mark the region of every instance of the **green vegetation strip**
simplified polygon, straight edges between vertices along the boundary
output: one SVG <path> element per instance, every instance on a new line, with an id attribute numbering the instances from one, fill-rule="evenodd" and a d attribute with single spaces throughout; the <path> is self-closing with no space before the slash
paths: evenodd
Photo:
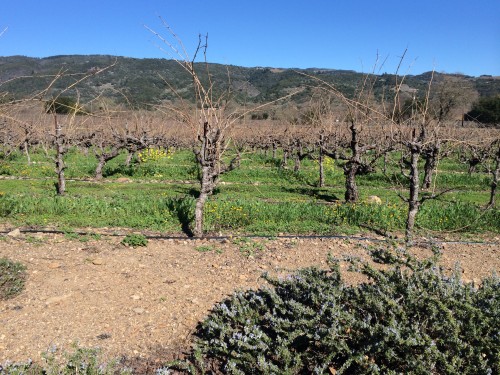
<path id="1" fill-rule="evenodd" d="M 0 220 L 16 225 L 44 227 L 49 225 L 67 228 L 90 227 L 125 227 L 135 229 L 147 229 L 169 233 L 186 233 L 193 219 L 195 199 L 197 195 L 197 168 L 191 152 L 179 150 L 166 154 L 149 152 L 147 156 L 142 156 L 128 167 L 124 166 L 125 154 L 109 162 L 105 169 L 105 182 L 85 181 L 68 181 L 67 196 L 56 197 L 54 187 L 55 175 L 48 159 L 42 152 L 32 152 L 32 160 L 36 163 L 28 166 L 24 155 L 16 152 L 0 164 L 0 174 L 10 179 L 0 179 Z M 317 188 L 318 166 L 316 161 L 304 159 L 300 171 L 294 172 L 291 164 L 288 169 L 280 168 L 280 161 L 257 153 L 244 155 L 241 167 L 224 176 L 221 183 L 207 203 L 205 215 L 205 231 L 212 234 L 229 233 L 244 235 L 313 234 L 325 235 L 351 234 L 367 227 L 383 232 L 404 230 L 407 207 L 397 194 L 406 194 L 400 173 L 390 167 L 386 174 L 378 173 L 359 176 L 360 204 L 343 204 L 344 178 L 342 169 L 331 159 L 325 163 L 326 186 Z M 491 177 L 485 172 L 468 175 L 463 164 L 451 158 L 443 162 L 444 169 L 435 175 L 437 189 L 455 189 L 443 196 L 441 201 L 426 201 L 417 217 L 417 228 L 428 231 L 447 231 L 471 234 L 479 232 L 500 233 L 500 212 L 498 208 L 483 209 L 489 198 L 488 185 Z M 68 154 L 68 176 L 88 180 L 96 164 L 95 157 L 84 155 L 75 149 Z M 367 204 L 367 198 L 373 195 L 380 197 L 382 204 Z M 35 180 L 15 180 L 16 176 Z"/>

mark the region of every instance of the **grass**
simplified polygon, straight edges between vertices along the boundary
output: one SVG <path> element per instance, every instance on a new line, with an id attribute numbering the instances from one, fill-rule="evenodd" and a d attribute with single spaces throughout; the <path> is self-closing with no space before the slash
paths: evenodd
<path id="1" fill-rule="evenodd" d="M 178 150 L 165 156 L 152 157 L 127 167 L 123 166 L 125 154 L 109 162 L 104 171 L 105 179 L 101 182 L 89 181 L 96 163 L 95 157 L 72 150 L 67 157 L 67 176 L 74 179 L 67 182 L 67 196 L 56 197 L 54 187 L 55 175 L 49 162 L 43 153 L 33 151 L 32 160 L 36 163 L 28 167 L 23 154 L 17 154 L 0 162 L 0 175 L 22 177 L 24 180 L 0 179 L 0 220 L 18 225 L 69 227 L 124 227 L 173 233 L 186 232 L 193 218 L 194 202 L 197 195 L 197 168 L 190 151 Z M 401 231 L 404 227 L 407 207 L 397 194 L 405 195 L 404 180 L 398 170 L 389 168 L 387 175 L 380 172 L 358 177 L 360 204 L 346 204 L 342 202 L 344 193 L 344 178 L 342 168 L 329 158 L 325 164 L 326 187 L 317 188 L 318 168 L 315 160 L 303 160 L 300 172 L 294 172 L 291 160 L 288 169 L 279 168 L 279 160 L 256 153 L 244 155 L 241 167 L 223 176 L 221 183 L 207 203 L 205 215 L 205 230 L 212 233 L 251 234 L 271 236 L 279 233 L 298 234 L 342 234 L 355 232 L 367 226 L 384 231 Z M 450 158 L 439 164 L 443 167 L 436 175 L 435 190 L 454 189 L 439 201 L 426 201 L 417 217 L 417 228 L 433 231 L 455 231 L 463 233 L 500 232 L 500 217 L 498 207 L 484 212 L 482 208 L 488 202 L 490 177 L 487 173 L 466 174 L 466 166 Z M 379 205 L 363 203 L 371 195 L 379 196 L 384 204 Z M 126 176 L 128 182 L 120 182 L 115 179 Z"/>
<path id="2" fill-rule="evenodd" d="M 12 298 L 16 296 L 21 293 L 24 288 L 26 277 L 26 267 L 22 264 L 11 260 L 6 258 L 0 258 L 0 300 L 4 300 Z"/>
<path id="3" fill-rule="evenodd" d="M 66 231 L 64 235 L 66 239 L 71 240 L 76 240 L 81 242 L 84 243 L 94 240 L 100 240 L 102 236 L 101 235 L 96 233 L 82 234 L 77 233 L 73 231 L 69 230 L 70 231 Z"/>
<path id="4" fill-rule="evenodd" d="M 262 243 L 252 239 L 243 237 L 241 238 L 237 238 L 233 239 L 232 243 L 237 246 L 239 250 L 242 255 L 248 258 L 253 257 L 264 251 L 266 247 Z"/>
<path id="5" fill-rule="evenodd" d="M 210 252 L 214 251 L 215 252 L 218 254 L 222 254 L 223 252 L 223 250 L 214 245 L 200 245 L 195 248 L 195 250 L 201 253 Z"/>

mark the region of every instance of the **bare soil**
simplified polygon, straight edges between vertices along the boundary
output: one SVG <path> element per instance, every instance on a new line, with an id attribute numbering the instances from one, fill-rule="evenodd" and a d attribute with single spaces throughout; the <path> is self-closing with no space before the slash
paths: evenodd
<path id="1" fill-rule="evenodd" d="M 0 364 L 6 361 L 40 360 L 40 354 L 54 346 L 63 350 L 71 350 L 72 343 L 78 342 L 81 347 L 100 347 L 107 358 L 127 357 L 160 363 L 168 353 L 177 353 L 189 347 L 190 337 L 199 321 L 206 317 L 213 305 L 239 289 L 257 288 L 265 284 L 261 276 L 265 271 L 274 274 L 285 274 L 302 267 L 314 265 L 325 268 L 328 253 L 338 256 L 353 255 L 367 258 L 367 251 L 363 248 L 370 242 L 338 239 L 283 239 L 257 240 L 263 247 L 251 246 L 250 257 L 243 245 L 231 240 L 186 240 L 180 239 L 150 240 L 147 247 L 132 248 L 120 244 L 121 238 L 109 236 L 97 241 L 81 242 L 53 234 L 22 235 L 0 242 L 0 257 L 6 257 L 26 264 L 28 276 L 25 291 L 13 299 L 0 302 Z M 451 271 L 458 261 L 463 269 L 463 280 L 479 283 L 480 279 L 500 269 L 500 239 L 495 238 L 496 244 L 444 244 L 442 265 Z M 412 249 L 419 256 L 430 256 L 430 249 Z M 346 281 L 359 282 L 359 276 L 346 272 Z"/>

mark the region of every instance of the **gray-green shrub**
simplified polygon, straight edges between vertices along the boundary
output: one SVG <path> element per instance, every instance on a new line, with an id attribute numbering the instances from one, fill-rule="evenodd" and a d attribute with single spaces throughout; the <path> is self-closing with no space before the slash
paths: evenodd
<path id="1" fill-rule="evenodd" d="M 347 259 L 353 269 L 367 277 L 368 281 L 358 285 L 346 285 L 341 278 L 338 261 L 331 259 L 329 271 L 308 267 L 286 278 L 275 279 L 265 276 L 272 288 L 237 293 L 216 306 L 208 317 L 198 328 L 194 345 L 189 361 L 177 365 L 189 372 L 243 374 L 307 374 L 311 373 L 362 374 L 500 374 L 500 279 L 495 276 L 484 279 L 481 285 L 466 284 L 460 278 L 459 270 L 447 276 L 437 267 L 438 253 L 431 259 L 419 261 L 405 251 L 380 248 L 372 252 L 374 260 L 391 265 L 381 271 L 363 260 Z"/>

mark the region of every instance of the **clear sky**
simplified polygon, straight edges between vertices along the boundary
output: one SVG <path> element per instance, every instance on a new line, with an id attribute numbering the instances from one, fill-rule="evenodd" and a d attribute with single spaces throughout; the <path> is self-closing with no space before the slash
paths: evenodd
<path id="1" fill-rule="evenodd" d="M 167 35 L 158 17 L 163 17 L 184 42 L 188 50 L 192 51 L 200 33 L 209 35 L 208 61 L 232 65 L 306 68 L 311 67 L 354 70 L 365 72 L 372 71 L 378 53 L 379 63 L 386 61 L 378 72 L 394 73 L 403 50 L 408 49 L 401 73 L 417 74 L 434 69 L 439 72 L 460 73 L 476 76 L 483 74 L 500 75 L 500 0 L 421 0 L 417 1 L 371 0 L 123 0 L 0 0 L 0 33 L 7 28 L 0 38 L 0 56 L 21 55 L 36 57 L 69 54 L 106 54 L 133 57 L 169 57 L 158 48 L 158 40 L 143 25 L 148 26 L 162 34 Z"/>

